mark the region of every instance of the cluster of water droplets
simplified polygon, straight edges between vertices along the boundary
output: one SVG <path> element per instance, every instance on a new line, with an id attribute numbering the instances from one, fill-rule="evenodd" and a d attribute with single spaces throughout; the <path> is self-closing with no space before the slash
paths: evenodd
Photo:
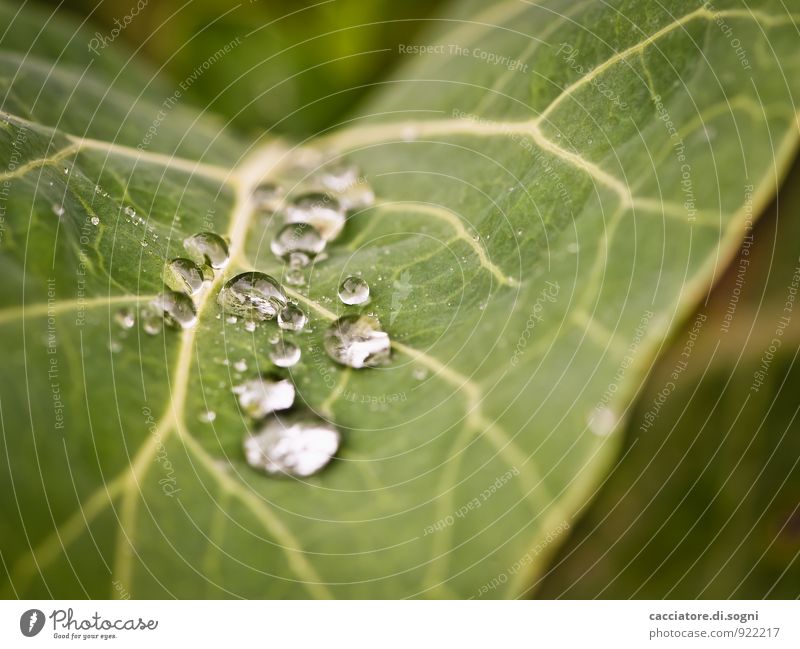
<path id="1" fill-rule="evenodd" d="M 295 408 L 296 389 L 291 379 L 280 375 L 300 361 L 302 354 L 300 340 L 307 331 L 308 315 L 287 297 L 287 292 L 276 278 L 255 270 L 236 274 L 225 282 L 215 299 L 227 324 L 243 321 L 244 330 L 253 333 L 265 322 L 275 320 L 278 326 L 268 338 L 267 354 L 274 368 L 269 372 L 243 378 L 249 367 L 244 359 L 232 364 L 241 381 L 232 390 L 243 414 L 254 422 L 242 445 L 247 464 L 269 475 L 307 477 L 322 469 L 337 452 L 342 437 L 334 425 L 306 410 Z M 374 203 L 373 190 L 360 178 L 356 167 L 343 163 L 323 165 L 309 180 L 297 184 L 298 192 L 287 192 L 275 183 L 261 183 L 252 194 L 253 207 L 279 219 L 270 246 L 271 252 L 285 263 L 284 283 L 303 287 L 310 264 L 324 260 L 326 247 L 343 232 L 348 211 L 361 209 Z M 164 292 L 138 310 L 142 328 L 147 334 L 156 335 L 165 327 L 183 329 L 194 326 L 198 318 L 196 302 L 212 284 L 215 272 L 222 270 L 229 260 L 228 244 L 219 234 L 202 231 L 184 240 L 185 256 L 168 260 L 163 269 Z M 347 313 L 331 324 L 324 334 L 324 349 L 335 363 L 358 369 L 378 366 L 389 361 L 391 349 L 389 337 L 374 314 Z M 348 276 L 342 281 L 337 294 L 345 308 L 366 305 L 370 298 L 370 285 L 360 276 Z M 115 320 L 122 329 L 131 329 L 136 323 L 135 311 L 125 307 L 116 313 Z M 199 415 L 203 422 L 212 423 L 217 415 L 211 411 Z"/>

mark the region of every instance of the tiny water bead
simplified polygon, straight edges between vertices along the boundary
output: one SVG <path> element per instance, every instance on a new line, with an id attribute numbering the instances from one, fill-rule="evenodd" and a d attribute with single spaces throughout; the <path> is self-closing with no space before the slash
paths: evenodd
<path id="1" fill-rule="evenodd" d="M 278 313 L 278 324 L 281 329 L 291 331 L 301 331 L 307 323 L 307 316 L 300 308 L 292 304 L 289 304 Z"/>
<path id="2" fill-rule="evenodd" d="M 353 165 L 341 161 L 330 164 L 324 167 L 319 175 L 319 180 L 325 188 L 337 193 L 343 193 L 359 182 L 358 169 Z"/>
<path id="3" fill-rule="evenodd" d="M 123 307 L 118 309 L 114 316 L 115 322 L 123 329 L 131 329 L 135 324 L 135 312 L 129 307 Z"/>
<path id="4" fill-rule="evenodd" d="M 229 250 L 226 241 L 218 234 L 211 232 L 201 232 L 184 239 L 184 248 L 192 259 L 199 264 L 207 264 L 215 269 L 220 269 L 225 267 L 229 259 Z"/>
<path id="5" fill-rule="evenodd" d="M 241 384 L 234 387 L 233 392 L 237 395 L 240 406 L 245 413 L 255 419 L 260 419 L 277 410 L 284 410 L 292 407 L 295 397 L 295 386 L 287 379 L 281 379 L 269 376 L 263 376 L 248 380 Z"/>
<path id="6" fill-rule="evenodd" d="M 280 259 L 289 260 L 291 256 L 293 261 L 297 259 L 296 254 L 302 254 L 305 258 L 305 263 L 300 262 L 303 266 L 325 249 L 326 243 L 314 226 L 308 223 L 296 222 L 282 227 L 271 243 L 271 251 Z"/>
<path id="7" fill-rule="evenodd" d="M 301 195 L 294 199 L 284 210 L 284 219 L 286 224 L 299 223 L 307 223 L 312 225 L 323 239 L 327 241 L 333 240 L 341 233 L 346 219 L 344 210 L 338 200 L 329 194 L 321 192 L 310 192 Z"/>
<path id="8" fill-rule="evenodd" d="M 252 467 L 273 476 L 308 477 L 318 472 L 327 465 L 339 448 L 341 437 L 339 431 L 331 424 L 311 414 L 303 413 L 294 413 L 287 416 L 274 415 L 265 420 L 259 429 L 252 435 L 245 438 L 243 446 L 247 463 Z"/>
<path id="9" fill-rule="evenodd" d="M 293 342 L 285 340 L 279 340 L 272 344 L 269 351 L 269 358 L 275 365 L 282 368 L 286 368 L 294 366 L 300 360 L 301 354 L 300 348 Z"/>
<path id="10" fill-rule="evenodd" d="M 65 213 L 65 208 L 60 204 L 54 203 L 52 206 L 52 210 L 54 214 L 58 217 L 62 217 Z"/>
<path id="11" fill-rule="evenodd" d="M 276 183 L 265 182 L 257 186 L 252 195 L 253 202 L 256 209 L 265 212 L 274 212 L 280 208 L 283 191 Z"/>
<path id="12" fill-rule="evenodd" d="M 196 295 L 203 287 L 205 282 L 211 279 L 194 261 L 184 258 L 176 258 L 164 266 L 163 279 L 166 285 L 174 291 L 186 293 L 190 295 Z"/>
<path id="13" fill-rule="evenodd" d="M 337 363 L 354 368 L 371 367 L 383 364 L 390 359 L 391 344 L 388 334 L 381 330 L 381 324 L 376 317 L 369 315 L 347 315 L 340 318 L 331 325 L 324 335 L 324 345 L 327 353 Z"/>
<path id="14" fill-rule="evenodd" d="M 338 293 L 340 300 L 347 305 L 358 305 L 363 304 L 369 299 L 370 291 L 369 285 L 363 278 L 355 276 L 350 276 L 345 279 L 340 286 Z"/>
<path id="15" fill-rule="evenodd" d="M 230 315 L 243 317 L 247 320 L 254 321 L 261 321 L 274 318 L 287 304 L 287 299 L 277 280 L 267 274 L 256 271 L 250 271 L 238 275 L 229 280 L 223 287 L 218 296 L 218 302 L 224 311 Z"/>
<path id="16" fill-rule="evenodd" d="M 170 326 L 186 329 L 193 326 L 197 321 L 196 307 L 190 297 L 185 294 L 172 291 L 166 291 L 152 300 L 152 305 L 155 310 L 162 315 L 165 323 Z"/>
<path id="17" fill-rule="evenodd" d="M 140 319 L 142 324 L 142 328 L 147 335 L 153 336 L 159 334 L 163 328 L 164 319 L 152 306 L 146 306 L 141 309 L 140 314 Z"/>

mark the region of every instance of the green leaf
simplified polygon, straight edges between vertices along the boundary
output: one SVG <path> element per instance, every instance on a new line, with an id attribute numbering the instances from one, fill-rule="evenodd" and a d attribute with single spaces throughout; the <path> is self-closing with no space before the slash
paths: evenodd
<path id="1" fill-rule="evenodd" d="M 149 130 L 175 86 L 165 81 L 137 84 L 122 54 L 115 72 L 106 60 L 52 47 L 71 30 L 49 20 L 29 53 L 4 42 L 0 76 L 5 120 L 0 131 L 2 206 L 0 324 L 8 352 L 0 392 L 4 453 L 0 533 L 5 595 L 73 597 L 509 597 L 524 594 L 542 572 L 617 457 L 631 405 L 661 349 L 721 275 L 753 220 L 772 198 L 797 149 L 797 18 L 770 1 L 708 5 L 675 1 L 664 3 L 457 3 L 421 44 L 446 47 L 408 62 L 349 122 L 302 145 L 242 141 L 207 116 L 175 105 L 143 147 Z M 248 468 L 241 443 L 252 426 L 236 406 L 234 362 L 244 359 L 247 376 L 267 367 L 268 326 L 250 333 L 220 317 L 214 294 L 231 274 L 255 268 L 279 277 L 285 271 L 268 250 L 272 223 L 254 210 L 250 194 L 262 180 L 294 183 L 291 167 L 311 149 L 343 154 L 358 165 L 378 197 L 374 207 L 354 213 L 325 261 L 315 265 L 307 292 L 289 291 L 310 314 L 312 332 L 299 337 L 304 359 L 290 372 L 302 403 L 336 422 L 345 439 L 337 460 L 307 481 L 274 481 Z M 137 328 L 124 335 L 113 320 L 117 307 L 145 303 L 160 290 L 164 262 L 181 254 L 184 237 L 209 229 L 228 235 L 233 260 L 198 302 L 199 325 L 150 337 Z M 371 304 L 393 340 L 393 362 L 383 369 L 350 371 L 331 363 L 322 349 L 322 333 L 343 308 L 335 298 L 340 279 L 358 271 L 371 283 Z M 745 63 L 732 46 L 731 33 L 744 45 Z"/>

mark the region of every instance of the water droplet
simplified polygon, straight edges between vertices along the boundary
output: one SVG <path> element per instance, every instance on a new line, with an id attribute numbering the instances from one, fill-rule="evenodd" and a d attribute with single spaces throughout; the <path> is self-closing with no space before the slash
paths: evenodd
<path id="1" fill-rule="evenodd" d="M 238 372 L 243 372 L 247 370 L 247 363 L 245 359 L 240 359 L 234 363 L 234 369 Z"/>
<path id="2" fill-rule="evenodd" d="M 293 331 L 299 331 L 303 329 L 307 321 L 307 316 L 302 310 L 293 304 L 289 304 L 278 313 L 278 324 L 281 329 Z"/>
<path id="3" fill-rule="evenodd" d="M 63 206 L 64 205 L 54 203 L 52 206 L 52 210 L 55 215 L 60 218 L 61 217 L 65 214 L 65 210 Z"/>
<path id="4" fill-rule="evenodd" d="M 184 240 L 184 247 L 191 258 L 198 263 L 203 264 L 207 264 L 216 270 L 225 267 L 229 259 L 229 251 L 228 246 L 224 239 L 218 234 L 211 232 L 200 232 Z"/>
<path id="5" fill-rule="evenodd" d="M 131 329 L 135 323 L 135 315 L 133 310 L 128 307 L 122 307 L 115 313 L 114 318 L 117 324 L 124 329 Z"/>
<path id="6" fill-rule="evenodd" d="M 253 193 L 252 198 L 256 209 L 265 212 L 273 212 L 279 209 L 281 202 L 282 190 L 276 183 L 266 182 L 257 186 Z"/>
<path id="7" fill-rule="evenodd" d="M 355 276 L 350 276 L 345 279 L 340 286 L 338 293 L 340 300 L 347 305 L 357 305 L 364 304 L 369 298 L 370 291 L 368 283 L 362 278 Z"/>
<path id="8" fill-rule="evenodd" d="M 334 322 L 325 333 L 324 340 L 325 349 L 330 357 L 338 363 L 355 368 L 371 367 L 383 364 L 389 359 L 391 344 L 388 334 L 381 330 L 381 325 L 377 318 L 369 315 L 346 315 Z"/>
<path id="9" fill-rule="evenodd" d="M 122 349 L 122 344 L 120 341 L 111 339 L 113 340 L 109 340 L 108 348 L 111 353 L 119 353 Z"/>
<path id="10" fill-rule="evenodd" d="M 248 380 L 233 388 L 233 392 L 238 395 L 239 404 L 244 412 L 254 419 L 260 419 L 277 410 L 283 410 L 291 407 L 295 397 L 295 387 L 288 379 L 280 379 L 273 377 L 266 376 Z"/>
<path id="11" fill-rule="evenodd" d="M 255 271 L 251 271 L 237 275 L 228 281 L 220 292 L 217 301 L 226 313 L 240 316 L 252 321 L 261 321 L 273 318 L 287 303 L 286 297 L 278 282 L 267 274 Z"/>
<path id="12" fill-rule="evenodd" d="M 128 216 L 132 218 L 136 216 L 136 212 L 135 209 L 127 205 L 124 209 L 124 213 Z"/>
<path id="13" fill-rule="evenodd" d="M 325 166 L 318 177 L 324 187 L 337 193 L 343 193 L 350 187 L 358 183 L 358 169 L 353 165 L 341 161 Z"/>
<path id="14" fill-rule="evenodd" d="M 238 318 L 235 316 L 230 316 L 226 318 L 226 322 L 229 324 L 235 324 L 238 322 Z"/>
<path id="15" fill-rule="evenodd" d="M 589 418 L 589 426 L 593 433 L 599 436 L 606 436 L 612 433 L 616 428 L 619 421 L 615 413 L 609 408 L 604 406 L 594 410 Z"/>
<path id="16" fill-rule="evenodd" d="M 247 320 L 244 325 L 244 329 L 249 332 L 254 332 L 257 326 L 257 323 L 253 321 Z"/>
<path id="17" fill-rule="evenodd" d="M 202 412 L 198 415 L 198 419 L 203 423 L 210 423 L 216 420 L 216 412 L 209 410 L 208 411 Z"/>
<path id="18" fill-rule="evenodd" d="M 202 289 L 205 282 L 211 279 L 196 263 L 189 259 L 181 258 L 176 258 L 164 266 L 163 279 L 166 285 L 172 290 L 186 293 L 190 295 L 195 295 Z"/>
<path id="19" fill-rule="evenodd" d="M 424 368 L 415 368 L 412 373 L 413 378 L 419 381 L 422 381 L 426 379 L 428 375 L 428 371 Z"/>
<path id="20" fill-rule="evenodd" d="M 271 251 L 280 259 L 289 260 L 290 255 L 294 259 L 301 259 L 296 255 L 301 254 L 305 257 L 305 263 L 293 264 L 306 266 L 310 260 L 324 250 L 326 242 L 311 224 L 296 222 L 283 226 L 271 243 Z"/>
<path id="21" fill-rule="evenodd" d="M 244 440 L 244 450 L 246 459 L 249 465 L 270 475 L 283 475 L 293 477 L 308 477 L 318 472 L 328 463 L 339 448 L 341 436 L 337 429 L 331 424 L 310 414 L 304 413 L 297 413 L 286 416 L 270 416 L 257 431 Z"/>
<path id="22" fill-rule="evenodd" d="M 196 307 L 190 297 L 185 294 L 172 291 L 166 291 L 153 300 L 152 305 L 155 309 L 163 315 L 165 323 L 171 326 L 182 328 L 188 328 L 193 326 L 197 321 Z"/>
<path id="23" fill-rule="evenodd" d="M 149 307 L 143 307 L 140 312 L 140 318 L 143 330 L 149 335 L 156 335 L 160 333 L 163 327 L 164 318 L 153 308 L 148 306 Z"/>
<path id="24" fill-rule="evenodd" d="M 313 226 L 324 240 L 329 241 L 335 239 L 340 233 L 344 226 L 346 218 L 344 210 L 338 200 L 329 194 L 318 192 L 310 192 L 297 197 L 286 207 L 284 217 L 286 223 L 307 223 Z"/>
<path id="25" fill-rule="evenodd" d="M 100 224 L 100 220 L 99 217 L 95 216 L 92 216 L 90 220 L 93 225 L 96 226 Z"/>
<path id="26" fill-rule="evenodd" d="M 300 359 L 301 355 L 301 351 L 299 347 L 291 341 L 280 340 L 271 346 L 269 353 L 270 360 L 277 366 L 283 368 L 293 367 Z"/>

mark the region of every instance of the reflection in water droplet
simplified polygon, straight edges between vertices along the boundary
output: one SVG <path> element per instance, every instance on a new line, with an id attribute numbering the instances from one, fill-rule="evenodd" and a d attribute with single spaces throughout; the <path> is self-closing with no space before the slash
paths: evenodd
<path id="1" fill-rule="evenodd" d="M 237 275 L 228 281 L 220 292 L 218 298 L 218 302 L 225 312 L 236 316 L 240 316 L 252 321 L 261 321 L 273 318 L 287 303 L 286 297 L 278 282 L 267 274 L 255 271 L 251 271 Z"/>
<path id="2" fill-rule="evenodd" d="M 291 407 L 295 397 L 295 387 L 288 379 L 280 379 L 273 377 L 266 376 L 249 380 L 233 388 L 233 392 L 238 395 L 239 404 L 244 412 L 254 419 L 260 419 L 277 410 L 283 410 Z"/>
<path id="3" fill-rule="evenodd" d="M 131 329 L 135 324 L 135 315 L 133 310 L 129 307 L 123 307 L 118 309 L 114 316 L 115 321 L 122 329 Z"/>
<path id="4" fill-rule="evenodd" d="M 281 329 L 293 331 L 301 331 L 307 322 L 307 316 L 300 308 L 292 304 L 289 304 L 278 313 L 278 324 Z"/>
<path id="5" fill-rule="evenodd" d="M 347 305 L 359 305 L 364 303 L 368 300 L 370 292 L 368 283 L 362 278 L 355 276 L 350 276 L 345 279 L 340 286 L 338 294 L 341 301 Z"/>
<path id="6" fill-rule="evenodd" d="M 96 226 L 100 224 L 100 221 L 99 217 L 95 216 L 92 216 L 90 220 L 92 224 Z"/>
<path id="7" fill-rule="evenodd" d="M 325 188 L 337 193 L 345 192 L 348 188 L 359 182 L 357 166 L 341 161 L 324 166 L 318 178 Z"/>
<path id="8" fill-rule="evenodd" d="M 271 345 L 269 353 L 270 360 L 277 366 L 283 368 L 287 368 L 295 365 L 300 359 L 301 355 L 301 351 L 299 347 L 291 341 L 281 340 Z"/>
<path id="9" fill-rule="evenodd" d="M 183 258 L 176 258 L 165 265 L 163 273 L 163 279 L 166 285 L 174 291 L 186 293 L 190 295 L 195 295 L 201 290 L 205 282 L 211 279 L 196 263 L 189 259 Z"/>
<path id="10" fill-rule="evenodd" d="M 337 451 L 340 443 L 340 434 L 333 425 L 309 413 L 297 413 L 286 416 L 270 416 L 254 434 L 244 439 L 244 452 L 249 465 L 270 475 L 281 475 L 293 477 L 307 477 L 321 470 L 330 460 Z"/>
<path id="11" fill-rule="evenodd" d="M 391 344 L 388 334 L 382 331 L 380 323 L 377 318 L 369 315 L 346 315 L 334 322 L 325 333 L 324 340 L 325 349 L 330 357 L 338 363 L 355 368 L 371 367 L 383 364 L 389 360 Z"/>
<path id="12" fill-rule="evenodd" d="M 153 300 L 152 305 L 156 311 L 162 314 L 166 324 L 170 326 L 182 328 L 188 328 L 194 326 L 197 321 L 196 307 L 190 297 L 185 294 L 172 291 L 166 291 Z"/>
<path id="13" fill-rule="evenodd" d="M 314 227 L 307 223 L 292 223 L 282 227 L 271 243 L 271 252 L 281 259 L 288 260 L 291 254 L 293 259 L 301 259 L 296 256 L 301 253 L 305 258 L 305 264 L 300 261 L 298 265 L 307 265 L 310 260 L 324 250 L 326 243 Z"/>
<path id="14" fill-rule="evenodd" d="M 329 194 L 318 192 L 310 192 L 297 197 L 285 210 L 284 219 L 287 224 L 296 223 L 307 223 L 313 226 L 324 240 L 329 241 L 335 239 L 340 233 L 345 223 L 345 212 L 338 200 Z"/>
<path id="15" fill-rule="evenodd" d="M 199 264 L 207 264 L 216 270 L 225 267 L 229 259 L 229 253 L 228 246 L 224 239 L 218 234 L 211 232 L 200 232 L 184 240 L 184 247 L 191 258 Z"/>

